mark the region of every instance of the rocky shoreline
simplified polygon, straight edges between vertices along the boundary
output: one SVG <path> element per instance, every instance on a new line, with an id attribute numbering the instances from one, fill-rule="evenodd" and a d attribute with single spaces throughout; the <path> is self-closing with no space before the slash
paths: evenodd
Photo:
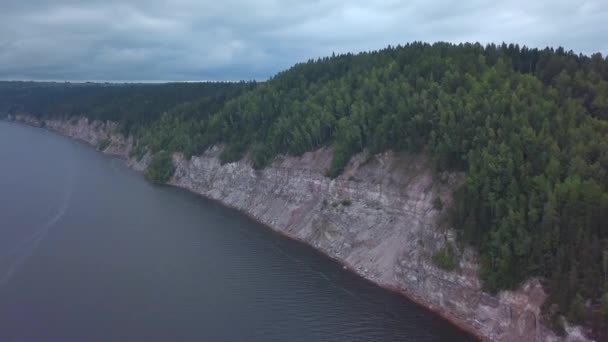
<path id="1" fill-rule="evenodd" d="M 496 295 L 483 292 L 478 277 L 478 263 L 472 250 L 458 250 L 458 267 L 453 271 L 442 270 L 432 260 L 433 254 L 454 243 L 454 234 L 445 224 L 445 208 L 449 207 L 451 192 L 462 180 L 463 175 L 453 174 L 433 175 L 429 169 L 424 155 L 411 155 L 388 152 L 373 156 L 362 153 L 352 159 L 342 175 L 333 180 L 324 176 L 332 155 L 331 148 L 323 148 L 298 157 L 282 156 L 264 170 L 254 170 L 247 159 L 222 165 L 219 159 L 222 147 L 216 146 L 187 161 L 179 152 L 173 155 L 176 171 L 169 184 L 183 188 L 237 209 L 281 234 L 305 242 L 365 278 L 383 287 L 396 291 L 482 340 L 496 341 L 588 341 L 580 328 L 567 326 L 567 337 L 559 338 L 540 322 L 540 311 L 546 295 L 538 279 L 531 279 L 514 291 L 503 291 Z M 39 127 L 43 127 L 96 146 L 101 139 L 109 139 L 109 144 L 102 152 L 123 157 L 131 168 L 143 172 L 150 158 L 149 154 L 139 161 L 128 157 L 133 145 L 133 137 L 126 138 L 119 133 L 116 123 L 93 121 L 83 118 L 67 120 L 40 120 L 27 116 L 15 116 L 8 119 Z M 444 205 L 442 209 L 433 204 L 438 197 Z"/>

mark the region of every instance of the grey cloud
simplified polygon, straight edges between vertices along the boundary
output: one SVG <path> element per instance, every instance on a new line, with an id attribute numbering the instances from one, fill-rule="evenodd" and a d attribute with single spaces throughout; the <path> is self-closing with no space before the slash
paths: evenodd
<path id="1" fill-rule="evenodd" d="M 531 46 L 561 46 L 582 53 L 608 52 L 608 25 L 608 3 L 604 0 L 572 0 L 540 1 L 508 0 L 499 2 L 482 0 L 345 1 L 327 0 L 297 1 L 261 0 L 255 1 L 233 0 L 167 0 L 151 1 L 139 0 L 117 1 L 36 0 L 24 1 L 5 0 L 0 6 L 0 79 L 147 80 L 237 79 L 263 79 L 297 62 L 338 52 L 369 50 L 416 40 L 461 42 L 465 41 L 494 42 L 514 42 Z"/>

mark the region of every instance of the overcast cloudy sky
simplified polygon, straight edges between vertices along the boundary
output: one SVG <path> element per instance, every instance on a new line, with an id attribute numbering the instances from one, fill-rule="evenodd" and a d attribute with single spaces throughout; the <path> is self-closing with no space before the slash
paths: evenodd
<path id="1" fill-rule="evenodd" d="M 75 80 L 204 80 L 263 79 L 299 61 L 340 52 L 369 50 L 416 40 L 462 42 L 466 41 L 493 42 L 514 42 L 531 46 L 561 46 L 582 53 L 608 52 L 608 0 L 400 0 L 336 1 L 332 0 L 148 0 L 0 0 L 0 79 Z"/>

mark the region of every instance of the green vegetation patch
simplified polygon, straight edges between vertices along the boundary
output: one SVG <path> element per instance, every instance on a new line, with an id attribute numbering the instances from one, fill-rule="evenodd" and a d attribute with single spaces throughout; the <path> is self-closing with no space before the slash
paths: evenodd
<path id="1" fill-rule="evenodd" d="M 98 140 L 97 145 L 97 149 L 100 151 L 105 151 L 109 146 L 111 142 L 109 138 L 102 138 Z"/>
<path id="2" fill-rule="evenodd" d="M 441 211 L 443 208 L 443 202 L 441 198 L 437 194 L 433 199 L 432 204 L 434 209 Z"/>
<path id="3" fill-rule="evenodd" d="M 440 268 L 448 271 L 452 271 L 456 269 L 459 265 L 458 256 L 455 251 L 454 246 L 450 243 L 448 243 L 447 246 L 437 251 L 433 254 L 432 259 L 433 263 Z"/>
<path id="4" fill-rule="evenodd" d="M 145 177 L 150 181 L 156 183 L 162 184 L 167 182 L 173 175 L 175 171 L 175 167 L 172 160 L 171 154 L 165 151 L 161 151 L 155 154 L 154 154 L 145 172 Z"/>

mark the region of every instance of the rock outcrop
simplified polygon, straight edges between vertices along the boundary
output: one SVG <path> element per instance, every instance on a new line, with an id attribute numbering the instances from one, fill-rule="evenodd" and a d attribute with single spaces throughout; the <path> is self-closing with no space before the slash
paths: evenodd
<path id="1" fill-rule="evenodd" d="M 433 254 L 454 242 L 454 234 L 445 224 L 445 211 L 432 204 L 437 197 L 449 207 L 451 192 L 462 180 L 463 175 L 449 174 L 434 176 L 427 166 L 425 155 L 411 155 L 388 152 L 372 156 L 362 153 L 354 157 L 341 175 L 334 180 L 324 176 L 332 157 L 331 148 L 324 148 L 296 157 L 283 156 L 263 170 L 254 170 L 246 159 L 222 165 L 219 159 L 221 147 L 215 146 L 201 155 L 187 160 L 180 154 L 174 154 L 175 173 L 170 183 L 236 208 L 285 235 L 305 242 L 344 264 L 348 268 L 373 282 L 401 293 L 484 340 L 499 341 L 586 341 L 580 329 L 572 328 L 566 338 L 558 338 L 540 322 L 540 309 L 546 297 L 539 279 L 531 279 L 515 291 L 503 291 L 496 296 L 483 292 L 478 277 L 478 263 L 474 252 L 467 249 L 457 251 L 458 265 L 454 271 L 445 271 L 432 261 Z M 103 152 L 125 157 L 132 168 L 141 171 L 145 169 L 149 155 L 138 161 L 128 158 L 134 139 L 121 136 L 113 123 L 90 122 L 85 118 L 69 121 L 47 120 L 43 122 L 27 117 L 12 118 L 35 126 L 44 126 L 60 133 L 96 145 L 100 139 L 110 139 L 110 144 Z"/>

